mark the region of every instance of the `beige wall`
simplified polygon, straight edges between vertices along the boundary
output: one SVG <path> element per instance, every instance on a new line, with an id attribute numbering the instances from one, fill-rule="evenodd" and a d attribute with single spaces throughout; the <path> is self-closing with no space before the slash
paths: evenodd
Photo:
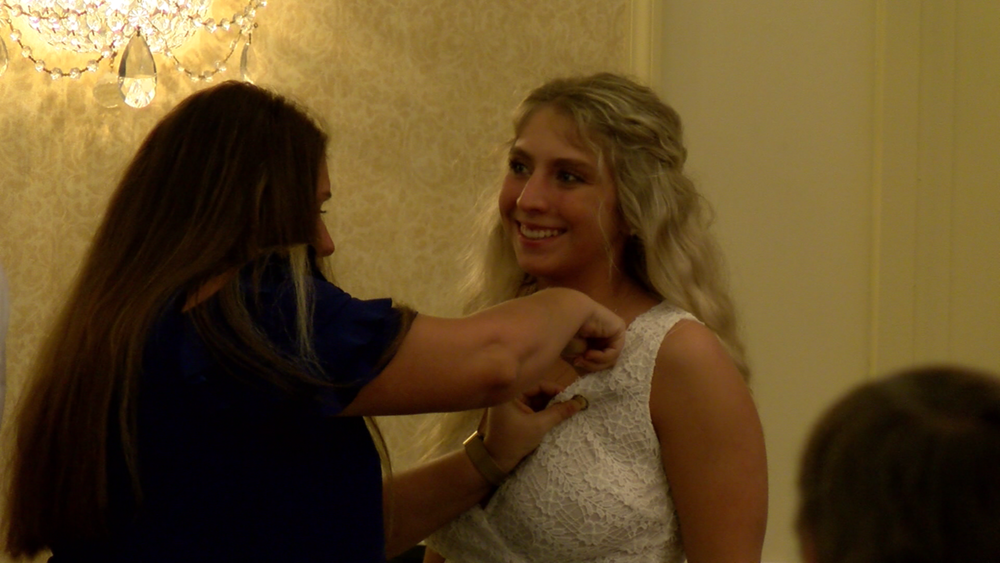
<path id="1" fill-rule="evenodd" d="M 873 308 L 872 365 L 880 372 L 916 361 L 957 361 L 987 369 L 1000 370 L 1000 181 L 1000 34 L 1000 5 L 990 0 L 962 0 L 953 2 L 886 3 L 880 12 L 882 46 L 880 124 L 876 136 L 879 167 L 875 168 L 876 222 L 877 227 L 875 285 L 878 297 Z"/>
<path id="2" fill-rule="evenodd" d="M 466 240 L 470 211 L 477 195 L 501 168 L 492 152 L 509 134 L 508 115 L 525 91 L 555 74 L 627 68 L 628 0 L 487 0 L 471 2 L 444 0 L 281 0 L 260 11 L 255 46 L 270 71 L 260 83 L 274 86 L 313 107 L 332 132 L 330 159 L 335 204 L 327 217 L 338 249 L 333 262 L 338 279 L 347 290 L 363 297 L 393 295 L 428 313 L 447 314 L 459 311 L 452 292 L 460 272 L 456 258 Z M 153 105 L 141 110 L 104 110 L 92 100 L 93 77 L 52 82 L 24 62 L 13 47 L 11 65 L 0 79 L 0 257 L 9 278 L 13 312 L 8 344 L 9 407 L 20 393 L 30 360 L 87 246 L 118 175 L 146 132 L 170 107 L 195 88 L 161 63 L 161 85 Z"/>
<path id="3" fill-rule="evenodd" d="M 719 232 L 729 259 L 755 374 L 754 386 L 768 444 L 771 503 L 764 561 L 791 563 L 799 560 L 793 526 L 795 499 L 794 480 L 804 437 L 822 409 L 849 387 L 866 378 L 919 361 L 955 361 L 1000 371 L 1000 160 L 1000 85 L 996 71 L 1000 66 L 1000 5 L 990 0 L 943 2 L 897 2 L 889 0 L 810 2 L 711 0 L 648 0 L 654 23 L 643 69 L 660 92 L 685 117 L 690 170 L 717 208 Z"/>
<path id="4" fill-rule="evenodd" d="M 874 64 L 874 10 L 872 1 L 808 2 L 709 0 L 664 0 L 661 63 L 654 80 L 662 94 L 685 118 L 690 171 L 717 210 L 717 228 L 731 267 L 734 293 L 741 310 L 754 377 L 753 387 L 764 426 L 769 457 L 770 510 L 764 560 L 785 563 L 799 560 L 791 528 L 794 474 L 798 453 L 810 424 L 824 405 L 867 374 L 869 315 Z"/>

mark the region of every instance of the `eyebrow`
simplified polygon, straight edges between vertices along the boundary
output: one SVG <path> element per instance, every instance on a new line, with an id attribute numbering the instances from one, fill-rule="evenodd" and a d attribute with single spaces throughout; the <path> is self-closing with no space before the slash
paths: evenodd
<path id="1" fill-rule="evenodd" d="M 508 157 L 517 157 L 526 159 L 533 160 L 530 154 L 523 150 L 517 147 L 511 147 L 508 153 Z"/>
<path id="2" fill-rule="evenodd" d="M 596 167 L 585 160 L 573 158 L 558 158 L 553 161 L 553 164 L 558 167 L 567 167 L 581 169 L 585 171 L 596 172 Z M 508 153 L 508 157 L 522 158 L 534 162 L 534 157 L 526 151 L 518 147 L 512 147 Z"/>

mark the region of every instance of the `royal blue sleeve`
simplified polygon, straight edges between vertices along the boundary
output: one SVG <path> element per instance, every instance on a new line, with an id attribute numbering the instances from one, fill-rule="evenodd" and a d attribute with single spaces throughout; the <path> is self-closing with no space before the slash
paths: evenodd
<path id="1" fill-rule="evenodd" d="M 399 333 L 401 322 L 401 313 L 393 307 L 391 299 L 360 300 L 352 297 L 339 288 L 323 280 L 317 280 L 314 293 L 313 330 L 313 345 L 325 378 L 334 385 L 320 394 L 323 414 L 336 414 L 352 401 L 363 386 L 376 377 L 388 350 Z"/>

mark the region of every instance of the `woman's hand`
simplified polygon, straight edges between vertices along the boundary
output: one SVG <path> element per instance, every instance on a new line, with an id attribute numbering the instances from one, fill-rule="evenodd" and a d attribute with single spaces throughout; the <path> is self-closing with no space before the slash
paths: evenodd
<path id="1" fill-rule="evenodd" d="M 592 315 L 580 328 L 577 333 L 562 351 L 561 357 L 580 371 L 585 372 L 598 371 L 612 367 L 617 360 L 624 344 L 626 328 L 624 321 L 616 314 L 604 307 L 596 304 L 596 308 Z"/>
<path id="2" fill-rule="evenodd" d="M 484 437 L 484 444 L 496 463 L 504 472 L 509 473 L 516 467 L 521 460 L 535 450 L 546 433 L 560 423 L 577 413 L 587 408 L 587 400 L 582 396 L 578 395 L 569 400 L 544 407 L 552 398 L 563 390 L 560 386 L 547 382 L 543 382 L 517 399 L 488 409 L 485 413 L 479 428 Z"/>
<path id="3" fill-rule="evenodd" d="M 392 513 L 391 520 L 393 524 L 387 534 L 387 554 L 392 557 L 406 550 L 489 495 L 494 487 L 464 450 L 458 450 L 420 466 L 394 474 L 391 501 L 385 505 Z M 586 401 L 581 397 L 543 408 L 548 401 L 563 389 L 556 384 L 543 383 L 517 399 L 491 408 L 485 413 L 479 428 L 487 451 L 503 472 L 510 473 L 521 460 L 535 449 L 549 430 L 586 407 Z M 540 410 L 536 411 L 530 406 L 538 403 Z"/>

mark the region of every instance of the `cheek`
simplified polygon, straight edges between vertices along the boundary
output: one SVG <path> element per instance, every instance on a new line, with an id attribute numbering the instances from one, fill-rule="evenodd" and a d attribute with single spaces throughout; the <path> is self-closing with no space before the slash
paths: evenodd
<path id="1" fill-rule="evenodd" d="M 601 227 L 605 244 L 611 248 L 617 258 L 620 258 L 623 252 L 626 240 L 628 236 L 629 228 L 620 213 L 614 206 L 610 210 L 604 209 L 600 215 Z"/>
<path id="2" fill-rule="evenodd" d="M 501 216 L 506 219 L 517 206 L 517 200 L 521 191 L 518 184 L 506 178 L 503 184 L 498 199 L 498 206 Z"/>
<path id="3" fill-rule="evenodd" d="M 609 236 L 619 236 L 628 231 L 628 228 L 617 209 L 612 207 L 610 210 L 606 209 L 602 210 L 601 217 L 602 224 Z"/>

